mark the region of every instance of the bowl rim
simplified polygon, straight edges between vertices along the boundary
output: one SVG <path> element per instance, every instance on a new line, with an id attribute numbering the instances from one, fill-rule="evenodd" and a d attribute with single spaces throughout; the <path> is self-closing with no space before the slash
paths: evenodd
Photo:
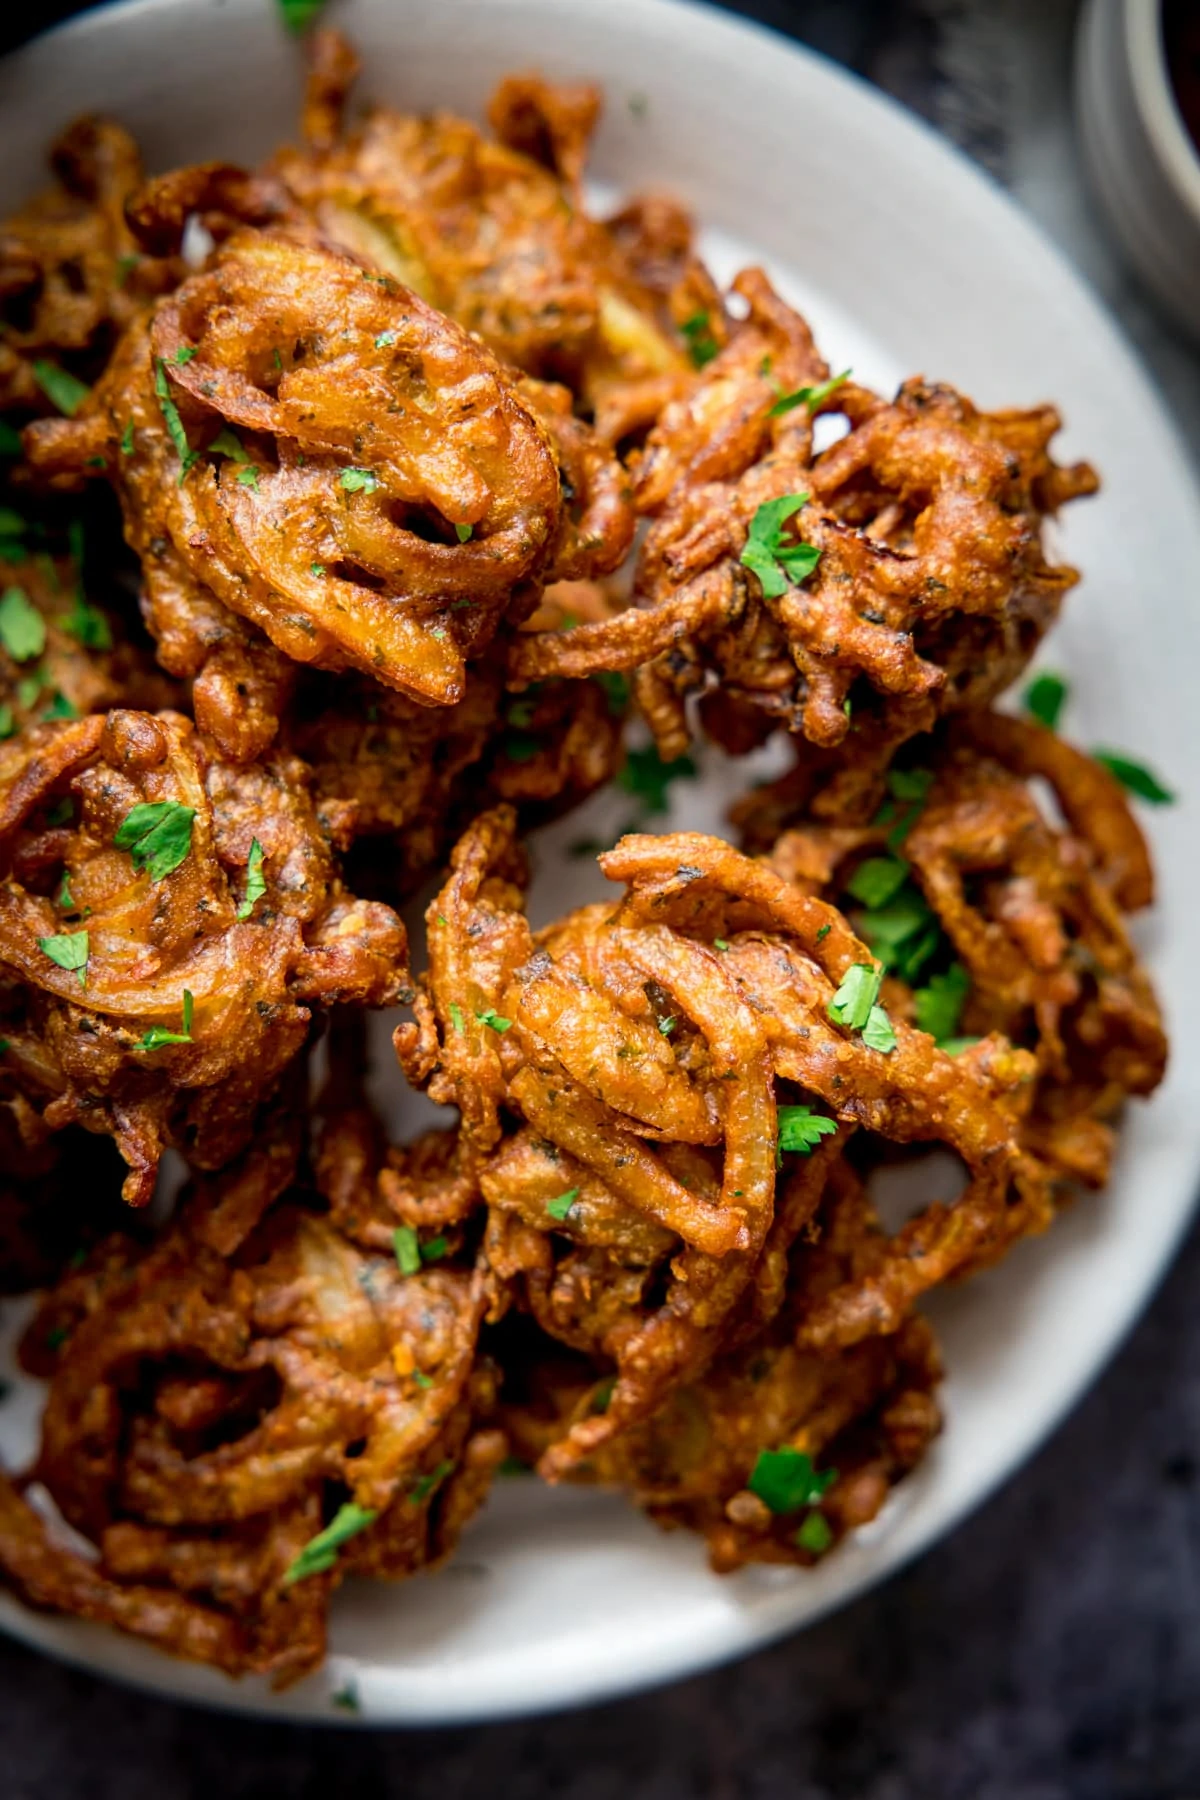
<path id="1" fill-rule="evenodd" d="M 1182 115 L 1170 73 L 1164 39 L 1162 0 L 1122 0 L 1124 46 L 1134 97 L 1147 134 L 1164 170 L 1196 219 L 1200 222 L 1200 150 L 1192 139 Z"/>

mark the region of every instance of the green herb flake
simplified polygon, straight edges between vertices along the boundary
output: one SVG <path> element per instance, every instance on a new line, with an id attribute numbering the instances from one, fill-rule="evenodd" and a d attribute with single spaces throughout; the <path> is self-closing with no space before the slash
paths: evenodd
<path id="1" fill-rule="evenodd" d="M 70 877 L 69 870 L 64 869 L 55 898 L 55 902 L 63 911 L 72 912 L 77 910 L 74 899 L 70 889 Z"/>
<path id="2" fill-rule="evenodd" d="M 874 857 L 862 862 L 846 885 L 846 892 L 869 908 L 881 908 L 894 898 L 908 877 L 908 865 L 901 859 L 894 857 Z"/>
<path id="3" fill-rule="evenodd" d="M 720 952 L 727 952 L 730 947 L 729 942 L 722 938 L 717 938 L 713 940 L 715 949 Z"/>
<path id="4" fill-rule="evenodd" d="M 894 1029 L 886 1010 L 881 1005 L 877 1004 L 872 1006 L 865 1026 L 862 1031 L 862 1040 L 865 1046 L 885 1055 L 894 1051 L 897 1045 L 897 1041 Z"/>
<path id="5" fill-rule="evenodd" d="M 456 1034 L 462 1037 L 465 1033 L 465 1028 L 462 1010 L 456 1002 L 451 1002 L 448 1009 L 453 1029 Z"/>
<path id="6" fill-rule="evenodd" d="M 685 341 L 694 366 L 699 369 L 704 367 L 719 354 L 720 346 L 712 330 L 710 314 L 706 311 L 699 311 L 681 323 L 679 330 Z"/>
<path id="7" fill-rule="evenodd" d="M 325 0 L 278 0 L 281 16 L 286 27 L 292 32 L 298 34 L 307 29 L 320 14 Z"/>
<path id="8" fill-rule="evenodd" d="M 236 478 L 239 484 L 250 487 L 255 493 L 259 492 L 259 472 L 256 466 L 248 464 L 238 470 Z"/>
<path id="9" fill-rule="evenodd" d="M 131 417 L 127 422 L 120 441 L 120 450 L 122 455 L 129 456 L 134 453 L 134 423 Z"/>
<path id="10" fill-rule="evenodd" d="M 628 678 L 619 671 L 598 671 L 591 677 L 604 691 L 610 715 L 614 718 L 621 718 L 628 709 L 631 691 Z"/>
<path id="11" fill-rule="evenodd" d="M 484 1011 L 477 1011 L 475 1015 L 478 1021 L 499 1034 L 503 1034 L 511 1028 L 512 1021 L 498 1014 L 493 1010 L 489 1009 Z"/>
<path id="12" fill-rule="evenodd" d="M 282 1583 L 285 1587 L 329 1570 L 335 1565 L 339 1548 L 350 1539 L 372 1524 L 378 1515 L 375 1510 L 362 1508 L 353 1502 L 346 1502 L 339 1509 L 332 1522 L 306 1544 L 282 1577 Z"/>
<path id="13" fill-rule="evenodd" d="M 420 1475 L 408 1492 L 408 1498 L 417 1504 L 421 1504 L 431 1496 L 453 1470 L 454 1464 L 449 1460 L 442 1460 L 433 1471 Z"/>
<path id="14" fill-rule="evenodd" d="M 545 1212 L 552 1218 L 559 1222 L 565 1221 L 581 1189 L 577 1186 L 550 1200 L 546 1203 Z"/>
<path id="15" fill-rule="evenodd" d="M 0 703 L 0 740 L 5 740 L 14 735 L 17 728 L 14 710 L 10 702 Z"/>
<path id="16" fill-rule="evenodd" d="M 155 358 L 155 390 L 166 427 L 181 464 L 179 480 L 181 485 L 198 455 L 190 447 L 178 408 L 172 397 L 165 364 L 162 358 Z"/>
<path id="17" fill-rule="evenodd" d="M 352 1714 L 359 1714 L 361 1710 L 360 1702 L 357 1690 L 353 1683 L 348 1683 L 343 1687 L 334 1691 L 330 1697 L 331 1704 L 337 1709 Z"/>
<path id="18" fill-rule="evenodd" d="M 393 1231 L 393 1247 L 396 1261 L 401 1274 L 409 1277 L 419 1272 L 421 1265 L 419 1241 L 416 1229 L 409 1225 L 400 1225 Z"/>
<path id="19" fill-rule="evenodd" d="M 444 1234 L 439 1234 L 420 1246 L 420 1255 L 423 1263 L 431 1263 L 441 1260 L 447 1255 L 449 1247 L 448 1240 Z"/>
<path id="20" fill-rule="evenodd" d="M 811 1154 L 823 1137 L 835 1134 L 838 1128 L 835 1120 L 815 1112 L 806 1104 L 793 1105 L 780 1105 L 778 1109 L 778 1127 L 777 1152 L 780 1157 L 784 1153 Z"/>
<path id="21" fill-rule="evenodd" d="M 22 588 L 14 585 L 6 588 L 0 598 L 0 644 L 15 662 L 22 663 L 42 654 L 46 643 L 46 623 Z"/>
<path id="22" fill-rule="evenodd" d="M 698 771 L 692 758 L 686 755 L 667 762 L 663 761 L 656 745 L 630 749 L 617 778 L 621 788 L 639 799 L 647 817 L 668 812 L 667 792 L 671 783 L 679 779 L 695 778 Z"/>
<path id="23" fill-rule="evenodd" d="M 314 562 L 310 564 L 310 571 L 313 576 L 317 578 L 325 577 L 326 571 L 326 565 L 319 562 Z"/>
<path id="24" fill-rule="evenodd" d="M 39 949 L 55 964 L 66 971 L 77 973 L 81 988 L 86 988 L 89 951 L 89 934 L 85 931 L 38 938 Z"/>
<path id="25" fill-rule="evenodd" d="M 116 258 L 116 284 L 118 288 L 123 288 L 141 260 L 139 255 L 135 253 L 125 253 Z"/>
<path id="26" fill-rule="evenodd" d="M 666 1017 L 660 1017 L 657 1022 L 659 1032 L 664 1036 L 669 1036 L 676 1026 L 677 1020 L 675 1016 L 668 1016 Z"/>
<path id="27" fill-rule="evenodd" d="M 152 1026 L 135 1047 L 141 1051 L 152 1051 L 164 1046 L 188 1043 L 192 1043 L 193 996 L 186 988 L 183 992 L 182 1011 L 182 1032 L 176 1033 L 162 1027 Z"/>
<path id="28" fill-rule="evenodd" d="M 153 882 L 161 881 L 185 861 L 190 851 L 195 809 L 172 801 L 137 804 L 125 817 L 114 836 L 115 848 L 128 850 L 136 870 L 148 869 Z"/>
<path id="29" fill-rule="evenodd" d="M 113 639 L 108 620 L 101 610 L 88 601 L 81 588 L 77 588 L 71 612 L 61 621 L 63 629 L 87 649 L 105 651 L 112 649 Z"/>
<path id="30" fill-rule="evenodd" d="M 816 412 L 849 378 L 851 370 L 847 369 L 821 384 L 813 386 L 803 386 L 792 393 L 781 396 L 769 410 L 767 417 L 781 416 L 801 405 L 806 407 L 810 415 Z"/>
<path id="31" fill-rule="evenodd" d="M 939 1046 L 946 1055 L 956 1057 L 982 1041 L 978 1036 L 958 1036 L 941 1040 Z"/>
<path id="32" fill-rule="evenodd" d="M 822 1555 L 829 1549 L 834 1540 L 834 1534 L 827 1520 L 821 1512 L 814 1510 L 808 1513 L 795 1534 L 794 1539 L 797 1545 L 815 1555 Z"/>
<path id="33" fill-rule="evenodd" d="M 756 576 L 766 598 L 782 597 L 790 585 L 797 585 L 813 573 L 820 559 L 820 549 L 802 542 L 786 543 L 783 538 L 784 525 L 810 500 L 807 493 L 785 495 L 759 505 L 753 519 L 739 562 Z"/>
<path id="34" fill-rule="evenodd" d="M 22 678 L 17 685 L 17 699 L 18 705 L 27 710 L 35 705 L 42 691 L 43 682 L 40 674 Z"/>
<path id="35" fill-rule="evenodd" d="M 887 970 L 894 972 L 911 985 L 917 980 L 924 967 L 946 942 L 937 919 L 918 889 L 907 883 L 887 905 L 870 910 L 856 917 L 856 927 Z"/>
<path id="36" fill-rule="evenodd" d="M 1151 804 L 1164 805 L 1175 803 L 1177 796 L 1164 785 L 1152 770 L 1121 752 L 1105 749 L 1094 749 L 1091 753 L 1093 759 L 1107 769 L 1127 791 Z"/>
<path id="37" fill-rule="evenodd" d="M 76 719 L 81 715 L 72 701 L 60 691 L 56 689 L 53 694 L 49 705 L 42 713 L 42 719 L 46 722 Z"/>
<path id="38" fill-rule="evenodd" d="M 610 1405 L 617 1384 L 615 1375 L 602 1381 L 594 1388 L 590 1400 L 589 1409 L 592 1414 L 599 1415 L 606 1413 Z"/>
<path id="39" fill-rule="evenodd" d="M 65 1344 L 70 1334 L 67 1326 L 59 1324 L 53 1327 L 46 1334 L 45 1343 L 47 1348 L 52 1351 L 57 1351 Z"/>
<path id="40" fill-rule="evenodd" d="M 192 361 L 198 353 L 197 348 L 192 346 L 183 346 L 168 360 L 174 366 L 182 366 Z"/>
<path id="41" fill-rule="evenodd" d="M 472 538 L 474 528 L 471 524 L 467 523 L 456 522 L 454 526 L 455 533 L 459 543 L 464 543 L 468 541 Z"/>
<path id="42" fill-rule="evenodd" d="M 379 485 L 378 478 L 372 470 L 354 467 L 343 469 L 340 478 L 340 486 L 348 493 L 364 492 L 373 493 Z"/>
<path id="43" fill-rule="evenodd" d="M 375 337 L 374 344 L 376 349 L 383 349 L 393 346 L 396 342 L 396 333 L 392 330 L 385 330 Z"/>
<path id="44" fill-rule="evenodd" d="M 255 837 L 250 846 L 247 868 L 247 882 L 244 896 L 236 911 L 236 919 L 241 922 L 249 919 L 259 899 L 263 897 L 267 891 L 265 879 L 262 872 L 264 853 L 260 842 Z"/>
<path id="45" fill-rule="evenodd" d="M 242 464 L 249 463 L 248 454 L 237 435 L 227 426 L 223 426 L 207 447 L 208 454 L 218 454 Z"/>
<path id="46" fill-rule="evenodd" d="M 930 1035 L 940 1044 L 956 1036 L 962 1011 L 971 986 L 970 977 L 961 964 L 955 963 L 949 970 L 932 976 L 926 986 L 916 989 L 913 996 L 916 1022 L 919 1028 Z"/>
<path id="47" fill-rule="evenodd" d="M 837 1477 L 837 1470 L 817 1471 L 808 1453 L 786 1447 L 776 1450 L 760 1450 L 746 1487 L 775 1514 L 784 1515 L 818 1503 Z"/>
<path id="48" fill-rule="evenodd" d="M 877 1001 L 882 981 L 882 967 L 860 963 L 850 966 L 828 1008 L 828 1016 L 836 1023 L 854 1030 L 861 1030 L 867 1025 L 871 1012 Z"/>
<path id="49" fill-rule="evenodd" d="M 21 434 L 8 421 L 0 420 L 0 456 L 7 457 L 17 457 L 22 455 L 23 449 Z"/>
<path id="50" fill-rule="evenodd" d="M 46 810 L 46 824 L 54 829 L 73 820 L 74 804 L 70 797 L 66 796 L 56 802 Z"/>
<path id="51" fill-rule="evenodd" d="M 68 417 L 74 417 L 91 392 L 88 386 L 54 362 L 38 359 L 32 363 L 33 374 L 39 386 L 58 411 Z"/>
<path id="52" fill-rule="evenodd" d="M 818 930 L 815 937 L 815 943 L 821 944 L 830 933 L 832 926 L 830 922 L 826 922 Z"/>
<path id="53" fill-rule="evenodd" d="M 1069 693 L 1068 683 L 1060 676 L 1050 672 L 1042 672 L 1035 676 L 1025 689 L 1022 698 L 1024 709 L 1036 720 L 1050 730 L 1056 729 Z"/>

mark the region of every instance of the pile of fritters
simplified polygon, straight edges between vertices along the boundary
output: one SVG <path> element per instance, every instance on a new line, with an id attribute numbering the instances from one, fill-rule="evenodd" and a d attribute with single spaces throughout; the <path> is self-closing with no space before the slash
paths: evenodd
<path id="1" fill-rule="evenodd" d="M 442 1559 L 502 1468 L 620 1488 L 661 1523 L 702 1533 L 715 1568 L 816 1560 L 877 1511 L 939 1432 L 939 1355 L 920 1297 L 994 1262 L 1108 1171 L 1120 1106 L 1160 1080 L 1167 1046 L 1125 919 L 1153 898 L 1146 847 L 1115 776 L 1040 724 L 993 711 L 1051 626 L 1076 572 L 1050 559 L 1043 521 L 1096 479 L 1052 460 L 1053 408 L 988 413 L 922 376 L 887 400 L 825 363 L 806 324 L 753 268 L 723 296 L 695 253 L 689 219 L 661 194 L 595 219 L 580 187 L 599 94 L 512 76 L 491 100 L 491 137 L 456 117 L 346 116 L 355 57 L 340 38 L 315 34 L 303 142 L 253 171 L 211 162 L 144 180 L 135 147 L 115 122 L 77 122 L 51 152 L 58 185 L 0 230 L 0 556 L 0 1231 L 2 1292 L 42 1291 L 20 1354 L 48 1391 L 37 1462 L 0 1480 L 0 1574 L 27 1603 L 112 1623 L 180 1656 L 291 1682 L 321 1662 L 329 1595 L 348 1573 L 401 1578 Z M 631 692 L 651 814 L 697 733 L 734 756 L 787 733 L 794 766 L 737 804 L 730 836 L 631 831 L 599 858 L 610 897 L 533 930 L 523 835 L 619 775 Z M 447 1110 L 445 1126 L 395 1146 L 367 1098 L 366 1010 L 393 1007 L 402 1074 Z M 933 1145 L 958 1159 L 962 1190 L 885 1229 L 870 1199 L 875 1172 Z M 174 1211 L 150 1206 L 168 1149 L 188 1167 Z M 412 974 L 402 906 L 424 890 L 425 944 Z"/>

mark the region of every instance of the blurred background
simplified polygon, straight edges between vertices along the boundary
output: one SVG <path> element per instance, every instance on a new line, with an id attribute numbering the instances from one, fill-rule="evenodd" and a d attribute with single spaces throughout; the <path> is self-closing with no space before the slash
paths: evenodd
<path id="1" fill-rule="evenodd" d="M 345 1795 L 431 1800 L 612 1800 L 999 1800 L 1196 1800 L 1200 1793 L 1200 1507 L 1196 1504 L 1200 1434 L 1200 1241 L 1194 1233 L 1149 1314 L 1106 1375 L 1050 1445 L 974 1518 L 906 1573 L 814 1630 L 732 1668 L 591 1712 L 468 1730 L 351 1736 L 208 1716 L 107 1686 L 0 1640 L 0 1795 L 6 1800 L 84 1800 L 119 1792 L 124 1800 L 313 1800 Z M 1193 458 L 1200 456 L 1200 355 L 1185 330 L 1200 317 L 1200 283 L 1187 287 L 1197 251 L 1159 193 L 1134 204 L 1135 271 L 1111 194 L 1103 205 L 1081 156 L 1074 55 L 1081 10 L 1074 0 L 727 0 L 727 6 L 829 55 L 913 108 L 1006 186 L 1104 296 L 1163 388 Z M 80 9 L 70 0 L 34 0 L 0 8 L 0 52 Z M 1129 107 L 1097 91 L 1091 110 L 1119 171 L 1134 164 Z M 1186 38 L 1180 77 L 1200 85 L 1200 0 L 1177 0 L 1171 15 Z M 1144 278 L 1173 258 L 1174 304 L 1150 297 Z M 1158 0 L 1132 0 L 1156 16 Z"/>

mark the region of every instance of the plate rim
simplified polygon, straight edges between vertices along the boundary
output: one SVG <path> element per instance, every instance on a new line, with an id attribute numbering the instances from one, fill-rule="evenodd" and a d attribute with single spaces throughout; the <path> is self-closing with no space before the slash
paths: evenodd
<path id="1" fill-rule="evenodd" d="M 402 1697 L 357 1715 L 339 1714 L 318 1705 L 296 1707 L 250 1683 L 228 1683 L 228 1692 L 198 1693 L 179 1682 L 189 1668 L 160 1652 L 152 1670 L 109 1670 L 92 1650 L 90 1631 L 60 1643 L 62 1621 L 34 1613 L 0 1594 L 0 1630 L 56 1658 L 139 1691 L 194 1706 L 275 1721 L 370 1729 L 462 1724 L 546 1714 L 638 1693 L 710 1670 L 806 1628 L 890 1580 L 976 1512 L 1037 1453 L 1102 1374 L 1152 1299 L 1171 1264 L 1200 1202 L 1200 1136 L 1198 1132 L 1189 1146 L 1190 1189 L 1159 1233 L 1152 1261 L 1136 1280 L 1121 1290 L 1095 1337 L 1086 1365 L 1062 1385 L 1022 1437 L 1019 1449 L 963 1496 L 924 1519 L 918 1504 L 875 1559 L 794 1616 L 781 1604 L 769 1618 L 750 1608 L 696 1644 L 623 1660 L 620 1667 L 599 1668 L 590 1682 L 551 1669 L 537 1698 L 509 1693 L 439 1704 L 435 1697 L 413 1705 Z M 873 113 L 881 131 L 912 146 L 965 194 L 974 189 L 1018 250 L 1023 246 L 1041 263 L 1041 274 L 1081 310 L 1085 331 L 1116 353 L 1120 377 L 1136 386 L 1136 409 L 1176 461 L 1178 476 L 1200 516 L 1200 479 L 1176 420 L 1125 331 L 1094 287 L 999 181 L 922 117 L 859 75 L 767 25 L 702 0 L 571 0 L 597 15 L 664 16 L 709 38 L 714 62 L 724 41 L 752 56 L 766 54 L 844 92 L 855 108 Z M 181 13 L 189 0 L 109 0 L 89 12 L 61 22 L 0 61 L 0 82 L 70 39 L 86 39 L 118 18 Z M 485 0 L 496 11 L 530 12 L 532 0 Z M 378 1665 L 385 1679 L 404 1680 L 407 1674 Z M 234 0 L 240 12 L 250 1 Z"/>

